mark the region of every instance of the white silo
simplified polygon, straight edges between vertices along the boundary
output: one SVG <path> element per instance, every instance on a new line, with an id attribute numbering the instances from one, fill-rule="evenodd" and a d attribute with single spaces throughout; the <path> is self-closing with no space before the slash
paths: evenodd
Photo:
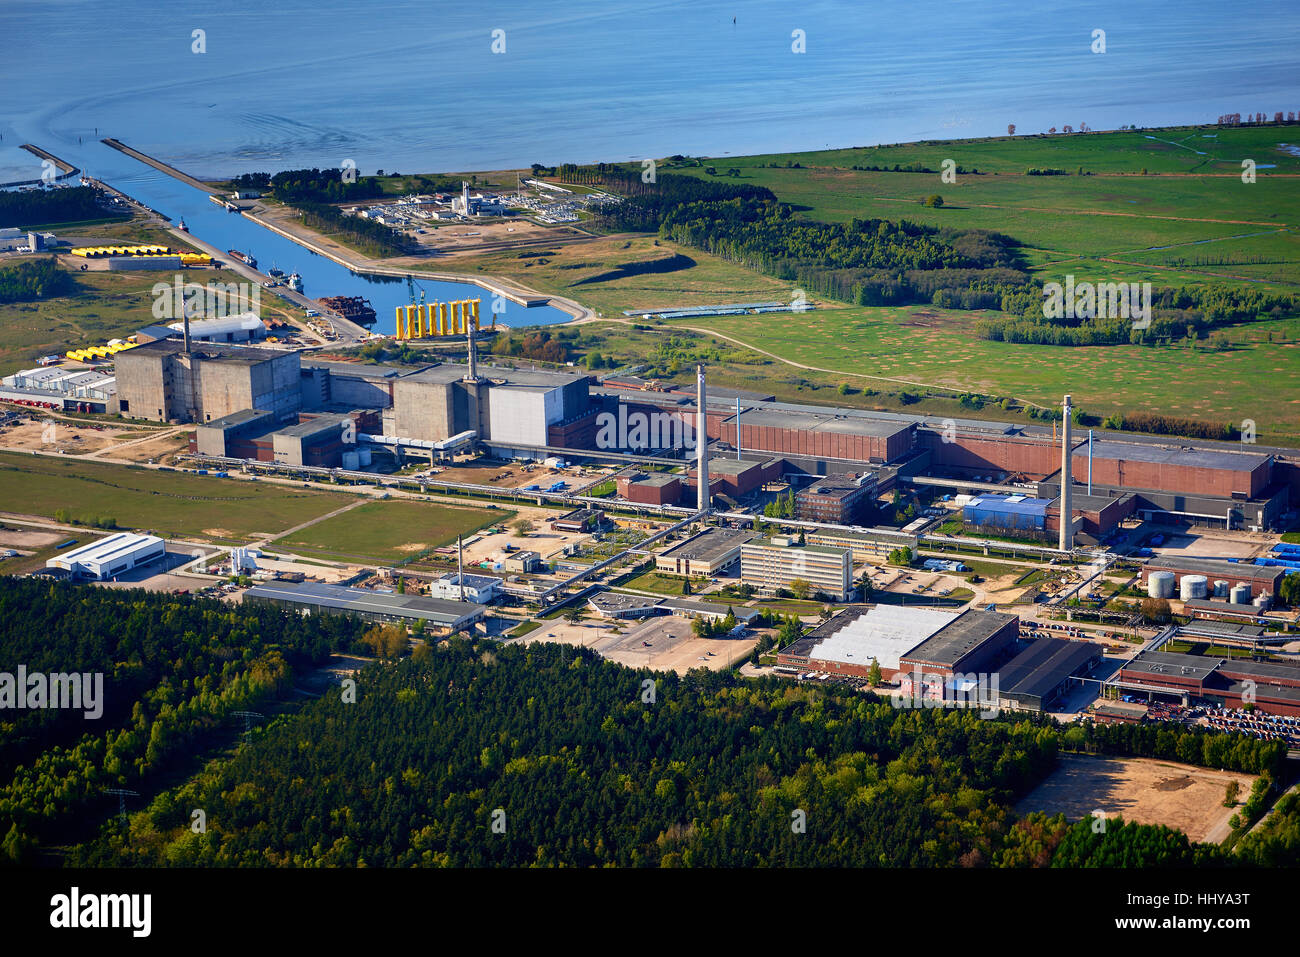
<path id="1" fill-rule="evenodd" d="M 357 452 L 352 451 L 342 453 L 342 468 L 353 472 L 359 468 L 359 457 Z"/>
<path id="2" fill-rule="evenodd" d="M 1183 601 L 1199 599 L 1205 599 L 1207 592 L 1207 577 L 1202 575 L 1184 575 L 1180 583 L 1181 589 L 1180 596 Z"/>
<path id="3" fill-rule="evenodd" d="M 1213 588 L 1213 596 L 1217 599 L 1225 599 L 1229 597 L 1229 587 L 1230 583 L 1226 580 L 1215 580 Z"/>
<path id="4" fill-rule="evenodd" d="M 1235 604 L 1248 605 L 1251 601 L 1251 589 L 1249 585 L 1242 583 L 1232 587 L 1230 591 L 1230 603 Z"/>
<path id="5" fill-rule="evenodd" d="M 1148 581 L 1148 595 L 1152 598 L 1170 598 L 1174 595 L 1175 576 L 1172 572 L 1164 571 L 1158 571 L 1150 574 Z"/>

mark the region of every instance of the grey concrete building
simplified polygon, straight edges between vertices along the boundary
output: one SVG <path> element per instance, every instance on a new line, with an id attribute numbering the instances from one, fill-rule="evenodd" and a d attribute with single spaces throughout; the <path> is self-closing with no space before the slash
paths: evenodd
<path id="1" fill-rule="evenodd" d="M 243 410 L 256 409 L 270 412 L 279 418 L 287 418 L 301 408 L 300 357 L 296 352 L 213 344 L 194 345 L 186 354 L 182 340 L 165 339 L 151 342 L 118 354 L 115 360 L 121 413 L 128 416 L 158 421 L 207 423 Z"/>

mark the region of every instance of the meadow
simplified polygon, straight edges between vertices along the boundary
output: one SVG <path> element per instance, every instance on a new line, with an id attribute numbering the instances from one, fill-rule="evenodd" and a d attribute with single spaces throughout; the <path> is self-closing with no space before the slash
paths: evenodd
<path id="1" fill-rule="evenodd" d="M 66 509 L 74 521 L 93 522 L 102 516 L 113 518 L 119 527 L 150 530 L 162 536 L 244 542 L 275 534 L 327 513 L 355 500 L 349 495 L 261 482 L 253 482 L 45 456 L 0 453 L 0 499 L 6 512 L 54 518 L 57 511 Z"/>
<path id="2" fill-rule="evenodd" d="M 369 502 L 312 525 L 276 542 L 274 547 L 328 559 L 357 560 L 391 564 L 418 554 L 426 550 L 454 543 L 458 535 L 467 535 L 487 526 L 508 521 L 515 514 L 508 510 L 467 507 L 401 500 Z"/>

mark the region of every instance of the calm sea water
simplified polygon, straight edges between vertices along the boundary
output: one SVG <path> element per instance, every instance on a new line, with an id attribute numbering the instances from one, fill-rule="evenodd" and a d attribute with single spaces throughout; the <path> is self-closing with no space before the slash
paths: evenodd
<path id="1" fill-rule="evenodd" d="M 74 0 L 6 0 L 0 7 L 0 128 L 4 146 L 30 139 L 61 155 L 109 134 L 202 176 L 354 161 L 363 172 L 489 169 L 539 162 L 614 160 L 682 153 L 719 155 L 1002 133 L 1011 122 L 1023 133 L 1085 122 L 1092 127 L 1210 121 L 1225 112 L 1300 110 L 1300 4 L 1287 0 L 1234 5 L 1218 0 L 1103 0 L 1087 4 L 1017 0 L 932 0 L 825 2 L 683 0 L 530 2 L 227 0 L 218 3 Z M 1106 53 L 1091 53 L 1092 30 L 1106 31 Z M 4 150 L 0 162 L 29 170 L 33 163 Z M 206 54 L 192 53 L 192 31 L 205 30 Z M 505 53 L 492 54 L 492 31 L 504 30 Z M 806 34 L 806 54 L 791 52 L 795 29 Z"/>
<path id="2" fill-rule="evenodd" d="M 201 177 L 354 162 L 363 173 L 500 169 L 537 162 L 620 160 L 677 153 L 720 155 L 1000 134 L 1013 122 L 1021 133 L 1085 122 L 1093 128 L 1212 121 L 1221 113 L 1300 109 L 1300 3 L 1264 0 L 1240 8 L 1215 0 L 1064 3 L 1011 0 L 908 0 L 904 2 L 649 0 L 639 3 L 573 0 L 564 4 L 325 0 L 189 2 L 4 0 L 0 19 L 0 181 L 38 177 L 39 162 L 16 147 L 24 141 L 39 144 L 177 219 L 183 215 L 195 233 L 223 248 L 249 249 L 263 263 L 303 273 L 309 295 L 368 294 L 381 314 L 377 331 L 392 330 L 392 306 L 406 301 L 405 286 L 372 283 L 208 203 L 202 195 L 96 142 L 109 134 Z M 563 318 L 556 311 L 510 308 L 508 324 L 537 324 Z M 464 287 L 427 283 L 433 297 L 466 295 Z M 1105 30 L 1106 53 L 1092 53 L 1093 30 Z M 793 53 L 795 30 L 802 31 L 806 53 Z M 504 31 L 504 53 L 491 52 L 497 30 Z M 192 52 L 201 29 L 207 52 Z"/>

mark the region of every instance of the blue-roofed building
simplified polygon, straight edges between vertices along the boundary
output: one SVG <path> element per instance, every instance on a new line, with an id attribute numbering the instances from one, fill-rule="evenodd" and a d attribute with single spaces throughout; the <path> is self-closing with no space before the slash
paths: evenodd
<path id="1" fill-rule="evenodd" d="M 1047 511 L 1053 500 L 1042 498 L 1034 498 L 1022 495 L 1001 496 L 993 495 L 979 495 L 962 508 L 966 524 L 980 527 L 1045 532 Z"/>

